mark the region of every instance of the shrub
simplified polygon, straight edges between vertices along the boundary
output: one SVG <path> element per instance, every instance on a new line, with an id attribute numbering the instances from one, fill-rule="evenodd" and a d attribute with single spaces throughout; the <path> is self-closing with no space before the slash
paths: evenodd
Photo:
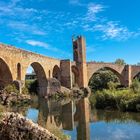
<path id="1" fill-rule="evenodd" d="M 108 89 L 113 90 L 115 90 L 119 84 L 120 83 L 116 83 L 114 82 L 110 81 L 107 83 Z"/>
<path id="2" fill-rule="evenodd" d="M 103 92 L 99 91 L 95 94 L 96 102 L 96 107 L 98 108 L 102 108 L 102 109 L 110 107 L 111 108 L 116 108 L 115 98 L 113 94 L 108 91 L 110 90 L 105 90 L 101 91 Z"/>
<path id="3" fill-rule="evenodd" d="M 4 110 L 4 108 L 1 104 L 0 106 L 0 119 L 2 115 L 2 113 Z"/>
<path id="4" fill-rule="evenodd" d="M 38 81 L 36 80 L 26 80 L 25 85 L 26 88 L 28 89 L 29 93 L 36 93 L 37 95 L 38 89 Z"/>
<path id="5" fill-rule="evenodd" d="M 13 84 L 11 84 L 7 85 L 4 89 L 4 92 L 7 94 L 11 94 L 13 92 L 18 94 L 20 92 L 15 88 L 17 87 Z"/>
<path id="6" fill-rule="evenodd" d="M 122 90 L 118 89 L 113 91 L 112 90 L 108 90 L 98 91 L 94 94 L 93 93 L 90 97 L 90 103 L 97 108 L 100 109 L 112 108 L 117 109 L 123 111 L 136 111 L 134 112 L 140 111 L 140 94 L 136 94 L 130 91 L 132 90 L 128 89 L 124 89 Z"/>
<path id="7" fill-rule="evenodd" d="M 26 86 L 22 88 L 22 94 L 29 94 L 29 91 L 27 87 Z"/>
<path id="8" fill-rule="evenodd" d="M 93 75 L 90 80 L 89 85 L 90 89 L 91 88 L 93 92 L 99 90 L 108 89 L 108 83 L 112 82 L 113 83 L 120 83 L 120 81 L 118 77 L 110 70 L 108 70 L 104 68 L 105 69 L 102 69 L 93 74 Z"/>
<path id="9" fill-rule="evenodd" d="M 140 83 L 138 79 L 134 79 L 132 82 L 131 87 L 130 87 L 134 93 L 140 93 Z"/>

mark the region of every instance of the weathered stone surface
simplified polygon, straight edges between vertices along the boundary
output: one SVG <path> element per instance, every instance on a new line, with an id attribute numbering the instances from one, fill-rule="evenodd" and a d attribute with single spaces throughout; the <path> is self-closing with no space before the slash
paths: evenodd
<path id="1" fill-rule="evenodd" d="M 22 116 L 23 115 L 12 113 L 5 113 L 7 114 L 3 114 L 2 120 L 0 122 L 0 139 L 3 140 L 58 140 L 58 138 L 52 134 L 46 129 L 43 128 Z"/>
<path id="2" fill-rule="evenodd" d="M 48 80 L 47 93 L 49 95 L 50 95 L 61 92 L 61 85 L 59 81 L 55 78 L 49 78 Z"/>
<path id="3" fill-rule="evenodd" d="M 61 86 L 61 92 L 64 93 L 70 93 L 71 91 L 71 90 L 65 87 Z"/>

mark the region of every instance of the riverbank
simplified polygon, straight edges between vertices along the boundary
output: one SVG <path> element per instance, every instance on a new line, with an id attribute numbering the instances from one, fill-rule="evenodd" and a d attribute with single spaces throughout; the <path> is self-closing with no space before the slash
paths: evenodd
<path id="1" fill-rule="evenodd" d="M 0 93 L 0 104 L 6 106 L 20 105 L 24 104 L 22 105 L 27 104 L 29 104 L 31 102 L 31 98 L 30 95 L 20 94 L 18 94 L 14 92 L 9 93 L 1 92 Z"/>
<path id="2" fill-rule="evenodd" d="M 4 89 L 0 90 L 0 104 L 5 106 L 9 106 L 18 105 L 30 104 L 31 100 L 31 98 L 29 94 L 28 93 L 26 88 L 23 88 L 22 94 L 19 93 L 19 89 L 18 91 L 16 87 L 14 84 L 9 84 L 11 85 L 7 85 Z"/>
<path id="3" fill-rule="evenodd" d="M 89 99 L 92 106 L 93 107 L 97 108 L 98 109 L 115 109 L 126 112 L 124 111 L 140 112 L 140 94 L 138 93 L 133 92 L 132 90 L 128 88 L 129 89 L 115 89 L 113 90 L 109 89 L 105 89 L 101 91 L 97 91 L 91 95 Z"/>

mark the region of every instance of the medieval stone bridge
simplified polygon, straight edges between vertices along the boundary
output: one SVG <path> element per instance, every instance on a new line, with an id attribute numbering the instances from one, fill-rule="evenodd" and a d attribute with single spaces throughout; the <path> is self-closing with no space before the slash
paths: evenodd
<path id="1" fill-rule="evenodd" d="M 75 39 L 71 40 L 73 41 L 73 57 L 74 61 L 66 60 L 61 60 L 48 57 L 30 52 L 24 50 L 18 49 L 14 47 L 2 44 L 0 44 L 0 86 L 1 88 L 13 82 L 14 81 L 19 81 L 24 84 L 26 72 L 29 66 L 32 66 L 37 76 L 37 77 L 39 84 L 39 89 L 42 92 L 39 92 L 43 95 L 47 95 L 47 91 L 48 79 L 53 77 L 59 80 L 62 86 L 66 87 L 71 89 L 73 86 L 86 87 L 88 86 L 88 83 L 93 74 L 97 71 L 102 68 L 107 68 L 114 72 L 120 79 L 122 85 L 126 86 L 130 86 L 132 80 L 136 75 L 140 73 L 140 66 L 124 65 L 125 66 L 109 63 L 104 63 L 86 62 L 86 48 L 85 39 L 80 36 Z"/>

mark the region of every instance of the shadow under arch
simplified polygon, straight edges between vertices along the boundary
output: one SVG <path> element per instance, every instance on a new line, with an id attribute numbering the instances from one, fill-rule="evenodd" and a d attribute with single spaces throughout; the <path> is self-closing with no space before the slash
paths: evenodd
<path id="1" fill-rule="evenodd" d="M 47 87 L 48 83 L 45 71 L 44 70 L 44 69 L 41 64 L 37 62 L 34 62 L 29 65 L 32 66 L 32 68 L 33 68 L 37 78 L 38 84 L 38 91 L 40 96 L 46 96 L 47 94 Z"/>
<path id="2" fill-rule="evenodd" d="M 9 67 L 5 61 L 5 59 L 4 61 L 1 57 L 0 60 L 0 89 L 2 89 L 9 84 L 10 84 L 14 81 L 13 80 L 12 74 Z"/>
<path id="3" fill-rule="evenodd" d="M 74 87 L 78 87 L 79 83 L 78 79 L 79 77 L 79 72 L 77 67 L 76 66 L 72 66 L 72 86 Z"/>
<path id="4" fill-rule="evenodd" d="M 59 65 L 55 65 L 53 69 L 52 76 L 52 77 L 57 79 L 57 80 L 61 81 L 61 72 L 59 67 L 57 66 Z"/>
<path id="5" fill-rule="evenodd" d="M 100 68 L 93 73 L 92 74 L 92 75 L 89 79 L 88 84 L 88 86 L 92 78 L 95 74 L 101 70 L 108 70 L 112 72 L 116 75 L 119 80 L 120 84 L 123 85 L 124 84 L 124 80 L 122 75 L 117 71 L 114 69 L 110 67 L 102 67 Z"/>

